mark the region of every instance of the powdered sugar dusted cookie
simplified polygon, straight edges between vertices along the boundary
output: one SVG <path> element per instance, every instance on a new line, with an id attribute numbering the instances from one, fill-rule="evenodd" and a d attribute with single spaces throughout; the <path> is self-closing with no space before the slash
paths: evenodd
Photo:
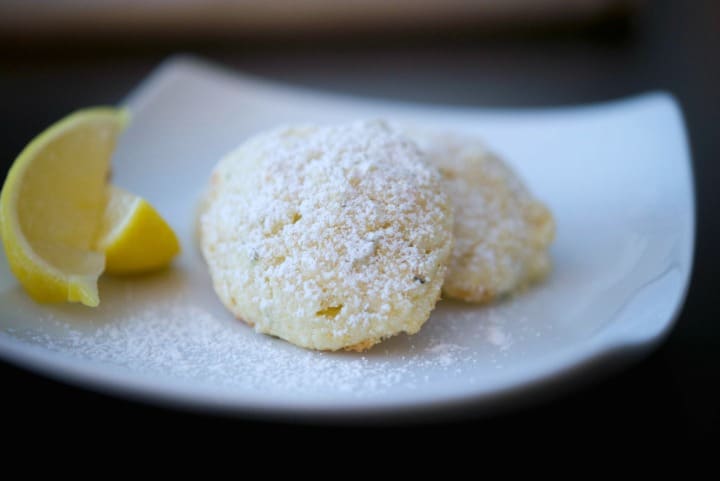
<path id="1" fill-rule="evenodd" d="M 379 122 L 363 122 L 334 126 L 309 126 L 281 129 L 256 136 L 222 159 L 214 170 L 200 220 L 201 245 L 218 296 L 229 310 L 260 332 L 275 335 L 300 346 L 321 350 L 366 349 L 383 339 L 402 332 L 415 333 L 420 329 L 438 300 L 452 246 L 453 211 L 436 170 L 426 164 L 416 144 Z"/>
<path id="2" fill-rule="evenodd" d="M 550 211 L 529 192 L 515 172 L 499 158 L 487 150 L 481 142 L 471 137 L 415 129 L 410 131 L 410 135 L 428 155 L 429 159 L 441 172 L 445 188 L 454 204 L 455 214 L 454 236 L 455 242 L 443 290 L 445 296 L 472 302 L 487 302 L 542 278 L 550 270 L 550 260 L 547 250 L 554 237 L 555 225 Z"/>

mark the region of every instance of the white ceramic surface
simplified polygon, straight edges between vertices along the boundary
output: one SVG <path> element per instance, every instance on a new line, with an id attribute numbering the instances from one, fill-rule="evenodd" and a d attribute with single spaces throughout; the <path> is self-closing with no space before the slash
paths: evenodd
<path id="1" fill-rule="evenodd" d="M 184 250 L 172 271 L 140 279 L 102 279 L 100 287 L 102 305 L 94 310 L 75 305 L 39 306 L 29 300 L 10 273 L 4 255 L 0 260 L 0 357 L 51 376 L 97 389 L 156 401 L 263 415 L 346 415 L 472 403 L 478 406 L 521 393 L 523 389 L 575 378 L 578 372 L 596 375 L 590 367 L 625 360 L 646 351 L 667 333 L 684 298 L 691 268 L 694 239 L 694 199 L 689 155 L 681 112 L 673 98 L 665 93 L 651 93 L 616 102 L 569 108 L 526 110 L 493 110 L 416 105 L 329 95 L 260 81 L 182 56 L 168 60 L 126 99 L 134 119 L 118 145 L 113 168 L 115 182 L 148 198 L 169 221 L 181 238 Z M 214 295 L 194 238 L 194 204 L 217 158 L 253 133 L 282 123 L 379 117 L 476 133 L 517 168 L 535 194 L 547 202 L 557 219 L 557 238 L 551 250 L 555 268 L 547 282 L 515 298 L 487 308 L 442 301 L 419 335 L 395 337 L 365 354 L 309 352 L 255 332 L 226 313 Z"/>

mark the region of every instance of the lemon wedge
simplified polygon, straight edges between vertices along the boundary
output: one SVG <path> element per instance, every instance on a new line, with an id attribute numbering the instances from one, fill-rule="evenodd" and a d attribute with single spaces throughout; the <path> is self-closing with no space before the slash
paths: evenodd
<path id="1" fill-rule="evenodd" d="M 96 245 L 96 249 L 105 253 L 106 257 L 105 271 L 110 274 L 135 274 L 156 270 L 167 266 L 180 250 L 180 245 L 172 229 L 152 206 L 144 199 L 111 184 L 109 188 L 109 199 L 106 205 L 100 231 Z"/>
<path id="2" fill-rule="evenodd" d="M 125 110 L 106 107 L 98 107 L 78 111 L 66 117 L 44 131 L 23 150 L 11 167 L 0 194 L 0 231 L 11 270 L 32 298 L 40 302 L 80 302 L 91 307 L 99 304 L 97 281 L 105 266 L 105 255 L 95 249 L 94 242 L 97 236 L 108 194 L 107 183 L 111 158 L 118 136 L 128 122 L 129 114 Z"/>

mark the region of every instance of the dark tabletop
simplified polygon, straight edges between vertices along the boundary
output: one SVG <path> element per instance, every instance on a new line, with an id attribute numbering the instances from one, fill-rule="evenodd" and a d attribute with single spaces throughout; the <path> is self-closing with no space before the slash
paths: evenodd
<path id="1" fill-rule="evenodd" d="M 176 410 L 119 399 L 62 384 L 0 361 L 0 436 L 12 447 L 1 454 L 0 477 L 11 465 L 28 475 L 36 473 L 75 475 L 149 473 L 137 463 L 153 461 L 151 472 L 203 475 L 228 467 L 241 474 L 262 455 L 277 453 L 276 462 L 263 465 L 268 473 L 323 473 L 332 477 L 370 477 L 384 473 L 376 464 L 387 460 L 396 474 L 466 473 L 475 477 L 491 471 L 500 474 L 611 476 L 630 474 L 709 476 L 718 453 L 720 330 L 715 285 L 720 274 L 717 250 L 720 243 L 719 197 L 715 191 L 720 179 L 720 1 L 654 1 L 630 18 L 590 26 L 517 33 L 479 33 L 467 28 L 451 31 L 430 29 L 400 36 L 247 39 L 225 36 L 212 39 L 136 40 L 88 42 L 68 39 L 50 44 L 3 39 L 0 49 L 0 160 L 4 172 L 26 143 L 49 124 L 80 106 L 116 103 L 165 57 L 178 51 L 197 54 L 262 77 L 320 89 L 377 97 L 455 105 L 490 106 L 551 106 L 608 100 L 650 90 L 664 89 L 676 95 L 685 115 L 693 154 L 698 216 L 694 271 L 687 301 L 670 336 L 655 351 L 626 369 L 551 398 L 490 415 L 467 410 L 460 419 L 425 420 L 417 425 L 324 426 L 241 419 Z"/>

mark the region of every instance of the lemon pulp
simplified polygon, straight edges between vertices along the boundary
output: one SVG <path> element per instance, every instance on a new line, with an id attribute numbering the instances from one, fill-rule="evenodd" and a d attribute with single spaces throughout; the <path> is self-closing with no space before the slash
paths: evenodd
<path id="1" fill-rule="evenodd" d="M 153 271 L 167 266 L 180 249 L 179 243 L 173 231 L 156 210 L 145 199 L 112 185 L 109 188 L 109 198 L 106 205 L 97 242 L 97 249 L 104 252 L 106 256 L 106 272 L 112 274 L 133 274 Z"/>

